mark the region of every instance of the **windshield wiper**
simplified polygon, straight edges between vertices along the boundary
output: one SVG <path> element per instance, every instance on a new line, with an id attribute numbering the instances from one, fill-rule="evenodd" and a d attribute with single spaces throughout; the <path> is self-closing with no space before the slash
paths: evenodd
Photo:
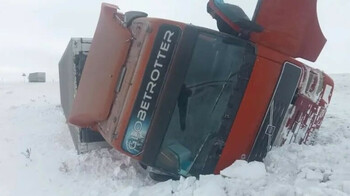
<path id="1" fill-rule="evenodd" d="M 219 85 L 223 83 L 231 82 L 232 81 L 224 80 L 218 80 L 214 81 L 207 81 L 191 85 L 190 85 L 185 88 L 194 89 L 195 89 L 203 87 L 215 85 Z"/>
<path id="2" fill-rule="evenodd" d="M 188 103 L 188 98 L 193 95 L 192 89 L 196 89 L 209 86 L 216 85 L 220 85 L 220 84 L 225 82 L 225 83 L 229 82 L 226 80 L 222 80 L 224 81 L 208 81 L 196 84 L 189 86 L 185 87 L 187 86 L 184 84 L 182 85 L 178 99 L 178 104 L 180 125 L 182 131 L 184 131 L 186 128 L 186 122 Z"/>
<path id="3" fill-rule="evenodd" d="M 238 71 L 234 73 L 231 72 L 226 81 L 223 85 L 221 90 L 217 98 L 216 99 L 215 103 L 212 109 L 211 114 L 212 114 L 218 103 L 218 102 L 220 99 L 223 93 L 225 88 L 229 82 L 230 81 L 230 77 L 231 78 L 239 73 L 239 71 Z"/>
<path id="4" fill-rule="evenodd" d="M 208 81 L 188 86 L 187 87 L 184 83 L 182 86 L 179 94 L 178 101 L 177 106 L 178 104 L 179 114 L 180 127 L 183 132 L 186 128 L 186 121 L 188 105 L 188 98 L 193 94 L 192 90 L 195 89 L 201 88 L 214 85 L 219 85 L 223 83 L 224 83 L 222 88 L 217 98 L 213 107 L 212 112 L 213 112 L 225 88 L 228 83 L 232 82 L 231 78 L 237 74 L 239 72 L 234 72 L 236 73 L 231 73 L 226 80 Z"/>
<path id="5" fill-rule="evenodd" d="M 181 130 L 184 131 L 186 127 L 186 121 L 187 111 L 188 103 L 188 99 L 192 94 L 192 93 L 191 89 L 187 88 L 186 85 L 183 84 L 181 88 L 180 93 L 178 99 L 178 104 L 180 124 Z"/>

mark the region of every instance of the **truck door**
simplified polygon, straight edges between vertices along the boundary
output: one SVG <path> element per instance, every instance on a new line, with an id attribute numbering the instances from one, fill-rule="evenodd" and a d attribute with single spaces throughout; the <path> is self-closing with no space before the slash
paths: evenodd
<path id="1" fill-rule="evenodd" d="M 223 0 L 209 0 L 208 7 L 208 12 L 217 20 L 219 31 L 240 36 L 249 39 L 254 42 L 275 50 L 295 58 L 299 57 L 311 61 L 315 61 L 326 43 L 326 39 L 322 33 L 317 18 L 317 0 L 259 0 L 252 20 L 251 21 L 240 7 L 227 3 Z"/>
<path id="2" fill-rule="evenodd" d="M 253 19 L 253 22 L 263 27 L 265 29 L 261 32 L 252 32 L 250 38 L 252 41 L 276 50 L 285 54 L 296 58 L 298 57 L 306 59 L 314 62 L 318 57 L 326 42 L 326 39 L 322 33 L 318 22 L 317 13 L 317 0 L 259 0 Z"/>

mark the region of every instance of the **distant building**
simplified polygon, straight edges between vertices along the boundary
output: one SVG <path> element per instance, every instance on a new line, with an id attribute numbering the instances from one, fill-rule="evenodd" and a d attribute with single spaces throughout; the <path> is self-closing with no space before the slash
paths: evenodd
<path id="1" fill-rule="evenodd" d="M 46 82 L 46 73 L 44 72 L 36 72 L 34 73 L 30 73 L 28 77 L 29 82 Z"/>

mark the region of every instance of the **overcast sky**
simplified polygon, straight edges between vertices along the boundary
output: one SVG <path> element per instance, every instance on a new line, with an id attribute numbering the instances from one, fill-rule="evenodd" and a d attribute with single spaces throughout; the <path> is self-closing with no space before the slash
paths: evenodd
<path id="1" fill-rule="evenodd" d="M 152 17 L 158 17 L 175 20 L 215 29 L 216 28 L 215 21 L 206 13 L 206 6 L 207 0 L 200 1 L 196 0 L 191 1 L 187 0 L 121 0 L 115 1 L 107 0 L 103 1 L 97 0 L 25 0 L 21 1 L 9 0 L 0 0 L 0 82 L 15 80 L 21 80 L 22 72 L 27 74 L 31 72 L 42 71 L 46 72 L 49 81 L 58 80 L 58 63 L 71 37 L 92 37 L 96 26 L 99 15 L 101 2 L 106 2 L 117 4 L 123 12 L 131 10 L 138 10 L 146 12 Z M 318 14 L 321 27 L 328 41 L 324 49 L 316 63 L 307 63 L 328 73 L 350 73 L 350 0 L 318 0 Z M 226 2 L 236 2 L 244 8 L 249 16 L 251 16 L 255 7 L 256 0 L 232 0 Z"/>

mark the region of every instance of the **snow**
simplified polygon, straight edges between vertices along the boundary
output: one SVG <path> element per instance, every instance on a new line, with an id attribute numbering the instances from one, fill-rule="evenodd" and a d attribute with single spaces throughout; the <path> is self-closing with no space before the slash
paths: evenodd
<path id="1" fill-rule="evenodd" d="M 233 178 L 237 178 L 251 180 L 257 180 L 262 178 L 266 175 L 266 171 L 265 166 L 263 163 L 254 161 L 249 163 L 247 161 L 241 160 L 237 160 L 229 167 L 221 171 L 220 174 L 225 177 Z"/>
<path id="2" fill-rule="evenodd" d="M 259 195 L 273 196 L 340 195 L 350 195 L 350 103 L 350 74 L 331 75 L 335 81 L 335 91 L 322 127 L 314 137 L 313 145 L 304 145 L 290 144 L 270 151 L 263 163 L 255 162 L 236 161 L 233 165 L 221 171 L 220 175 L 202 175 L 197 179 L 193 177 L 183 178 L 177 181 L 170 180 L 162 183 L 154 182 L 136 162 L 112 149 L 103 149 L 80 155 L 76 154 L 60 105 L 58 83 L 0 83 L 0 126 L 1 130 L 0 145 L 0 196 L 43 195 L 60 195 L 75 196 L 79 195 L 96 196 L 128 195 L 132 196 L 177 195 L 181 196 L 192 195 L 196 196 Z"/>

